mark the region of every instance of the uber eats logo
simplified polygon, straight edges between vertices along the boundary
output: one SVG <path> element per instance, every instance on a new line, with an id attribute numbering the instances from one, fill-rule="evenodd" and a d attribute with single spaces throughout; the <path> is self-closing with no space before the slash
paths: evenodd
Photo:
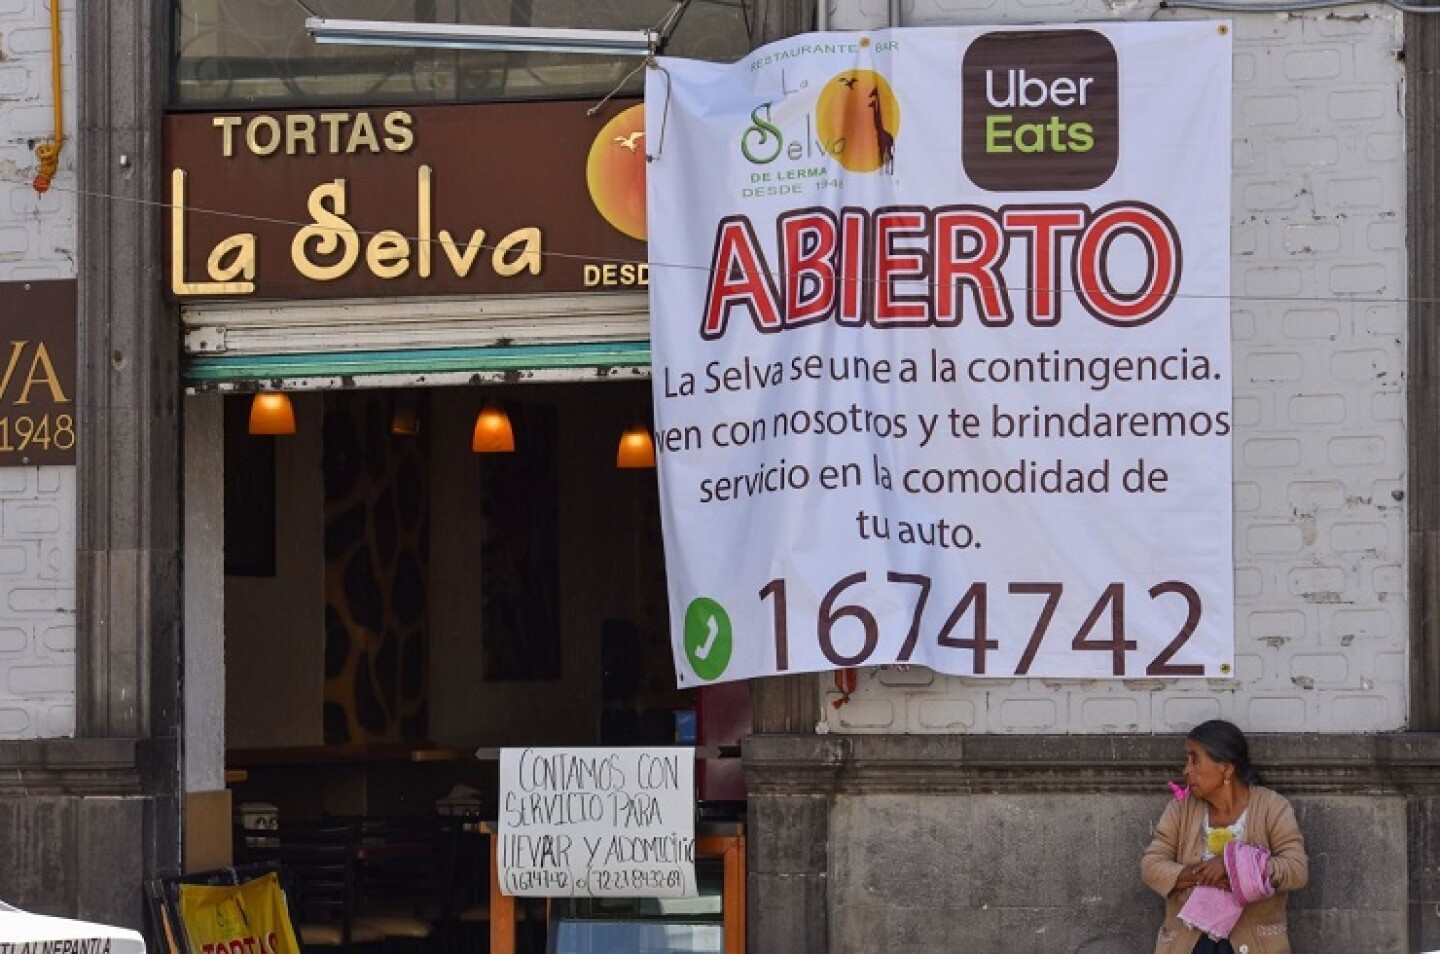
<path id="1" fill-rule="evenodd" d="M 977 185 L 991 191 L 1090 190 L 1103 184 L 1114 173 L 1118 155 L 1119 118 L 1118 61 L 1114 47 L 1105 36 L 1090 30 L 994 32 L 978 38 L 967 50 L 962 67 L 962 155 L 966 173 Z"/>

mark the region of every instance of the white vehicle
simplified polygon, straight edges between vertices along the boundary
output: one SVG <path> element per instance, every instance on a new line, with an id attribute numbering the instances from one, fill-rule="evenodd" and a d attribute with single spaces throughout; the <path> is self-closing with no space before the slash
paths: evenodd
<path id="1" fill-rule="evenodd" d="M 123 928 L 29 913 L 0 902 L 0 954 L 21 954 L 25 952 L 46 952 L 52 954 L 145 954 L 146 948 L 142 936 L 137 932 Z"/>

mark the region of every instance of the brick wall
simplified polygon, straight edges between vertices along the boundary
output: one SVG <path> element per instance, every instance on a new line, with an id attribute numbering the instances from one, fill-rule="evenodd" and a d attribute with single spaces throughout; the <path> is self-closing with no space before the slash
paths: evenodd
<path id="1" fill-rule="evenodd" d="M 1179 731 L 1210 717 L 1230 718 L 1249 731 L 1353 732 L 1404 727 L 1407 701 L 1405 362 L 1405 163 L 1401 14 L 1377 3 L 1292 14 L 1234 15 L 1233 295 L 1236 680 L 1211 682 L 980 680 L 937 675 L 925 670 L 866 670 L 849 705 L 824 707 L 827 730 L 853 733 L 1081 733 Z M 1131 18 L 1215 16 L 1197 11 L 1157 11 L 1153 1 L 978 3 L 971 0 L 909 0 L 902 15 L 905 26 L 1007 23 L 1064 23 Z M 832 29 L 870 29 L 885 26 L 885 0 L 832 0 Z M 835 698 L 828 675 L 820 681 L 829 701 Z"/>
<path id="2" fill-rule="evenodd" d="M 75 560 L 76 486 L 74 466 L 0 467 L 0 739 L 72 736 L 75 722 Z M 77 143 L 71 138 L 62 153 L 60 171 L 51 190 L 42 197 L 30 187 L 37 166 L 32 146 L 52 135 L 50 7 L 39 0 L 0 0 L 0 282 L 75 278 L 76 210 L 74 162 Z M 67 137 L 74 135 L 76 109 L 74 4 L 62 5 L 64 107 Z"/>

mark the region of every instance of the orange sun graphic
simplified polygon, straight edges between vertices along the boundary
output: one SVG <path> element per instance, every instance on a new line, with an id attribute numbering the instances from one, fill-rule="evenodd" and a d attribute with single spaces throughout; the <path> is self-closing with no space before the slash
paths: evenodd
<path id="1" fill-rule="evenodd" d="M 846 169 L 853 172 L 892 171 L 895 147 L 900 127 L 900 112 L 898 102 L 887 80 L 875 70 L 857 69 L 838 74 L 825 85 L 818 98 L 815 113 L 817 131 L 824 149 Z"/>
<path id="2" fill-rule="evenodd" d="M 590 147 L 586 168 L 587 184 L 592 201 L 600 214 L 613 228 L 634 239 L 645 241 L 647 235 L 645 184 L 646 161 L 644 105 L 640 103 L 614 116 L 600 131 Z"/>

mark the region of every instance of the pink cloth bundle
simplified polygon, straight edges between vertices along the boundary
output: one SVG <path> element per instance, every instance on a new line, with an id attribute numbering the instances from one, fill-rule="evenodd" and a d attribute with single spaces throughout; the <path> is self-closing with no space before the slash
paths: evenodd
<path id="1" fill-rule="evenodd" d="M 1247 904 L 1272 896 L 1275 890 L 1268 877 L 1269 853 L 1258 847 L 1232 841 L 1226 844 L 1223 857 L 1231 887 L 1230 891 L 1202 885 L 1195 887 L 1179 914 L 1179 918 L 1188 925 L 1202 931 L 1217 940 L 1226 938 L 1234 928 Z"/>

